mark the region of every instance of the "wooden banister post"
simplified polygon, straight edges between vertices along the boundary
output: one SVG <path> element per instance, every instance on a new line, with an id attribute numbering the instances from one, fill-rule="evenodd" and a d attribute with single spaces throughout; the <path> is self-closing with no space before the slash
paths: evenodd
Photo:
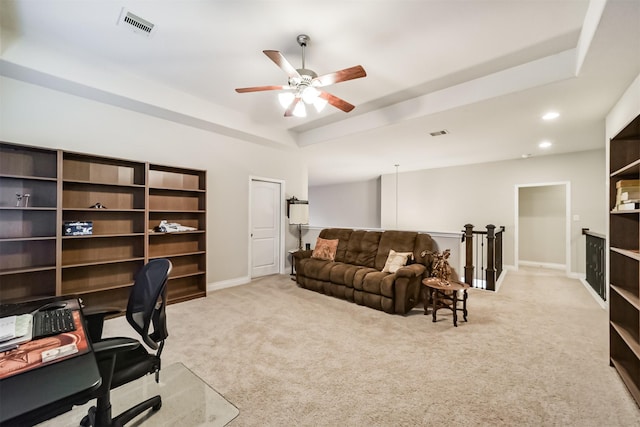
<path id="1" fill-rule="evenodd" d="M 474 264 L 473 266 L 473 225 L 469 224 L 465 224 L 465 237 L 466 247 L 465 256 L 464 279 L 465 283 L 473 287 Z"/>
<path id="2" fill-rule="evenodd" d="M 488 290 L 495 291 L 496 278 L 495 257 L 495 230 L 496 226 L 492 224 L 486 225 L 487 231 L 487 257 L 486 280 L 486 289 Z"/>

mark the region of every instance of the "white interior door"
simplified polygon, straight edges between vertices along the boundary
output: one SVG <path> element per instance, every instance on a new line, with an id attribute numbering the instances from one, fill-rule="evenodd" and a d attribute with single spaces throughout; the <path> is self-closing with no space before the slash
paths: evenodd
<path id="1" fill-rule="evenodd" d="M 280 260 L 281 210 L 281 183 L 276 182 L 252 179 L 251 186 L 251 277 L 256 277 L 279 273 Z"/>

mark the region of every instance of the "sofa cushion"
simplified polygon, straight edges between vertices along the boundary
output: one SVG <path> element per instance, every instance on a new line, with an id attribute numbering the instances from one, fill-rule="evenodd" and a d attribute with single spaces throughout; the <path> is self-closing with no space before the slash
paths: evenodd
<path id="1" fill-rule="evenodd" d="M 415 247 L 415 240 L 418 233 L 417 232 L 403 231 L 384 231 L 380 239 L 375 260 L 375 268 L 380 271 L 383 269 L 391 249 L 397 252 L 413 252 Z"/>
<path id="2" fill-rule="evenodd" d="M 334 239 L 338 239 L 339 241 L 335 257 L 335 261 L 344 262 L 344 259 L 348 242 L 351 235 L 353 231 L 352 229 L 336 228 L 331 228 L 327 229 L 324 229 L 320 232 L 319 237 L 325 239 L 333 240 Z"/>
<path id="3" fill-rule="evenodd" d="M 296 275 L 318 280 L 325 281 L 329 281 L 331 267 L 335 266 L 333 261 L 323 260 L 312 258 L 301 259 L 297 266 L 298 270 Z"/>
<path id="4" fill-rule="evenodd" d="M 334 261 L 339 241 L 338 239 L 333 239 L 329 240 L 318 237 L 316 241 L 315 247 L 311 256 L 313 258 L 324 260 Z"/>
<path id="5" fill-rule="evenodd" d="M 383 266 L 382 272 L 395 273 L 400 268 L 406 265 L 409 258 L 413 256 L 413 252 L 397 252 L 392 249 L 390 252 L 384 267 Z"/>
<path id="6" fill-rule="evenodd" d="M 380 295 L 393 298 L 394 294 L 393 290 L 393 286 L 396 276 L 395 274 L 385 273 L 378 271 L 367 273 L 364 278 L 362 286 L 362 290 L 372 294 Z"/>
<path id="7" fill-rule="evenodd" d="M 357 271 L 366 267 L 358 266 L 344 263 L 335 263 L 335 265 L 331 268 L 330 273 L 330 281 L 333 283 L 349 287 L 353 287 L 353 283 L 354 277 Z"/>
<path id="8" fill-rule="evenodd" d="M 373 273 L 380 273 L 379 271 L 373 268 L 367 267 L 363 267 L 356 271 L 353 280 L 352 284 L 354 289 L 363 290 L 364 279 L 368 274 Z M 386 275 L 387 273 L 383 273 Z"/>
<path id="9" fill-rule="evenodd" d="M 355 230 L 350 236 L 347 247 L 344 262 L 356 265 L 370 267 L 374 267 L 379 242 L 382 232 L 373 231 Z"/>

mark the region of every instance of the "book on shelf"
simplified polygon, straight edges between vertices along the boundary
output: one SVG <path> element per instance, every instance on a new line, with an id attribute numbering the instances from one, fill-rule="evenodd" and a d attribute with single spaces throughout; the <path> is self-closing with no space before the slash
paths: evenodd
<path id="1" fill-rule="evenodd" d="M 640 187 L 640 179 L 637 179 L 633 180 L 618 180 L 616 183 L 616 187 L 617 189 L 625 187 L 636 187 L 636 188 Z"/>
<path id="2" fill-rule="evenodd" d="M 615 210 L 620 211 L 624 211 L 640 209 L 640 202 L 621 202 L 623 203 L 619 203 L 616 207 Z"/>
<path id="3" fill-rule="evenodd" d="M 634 201 L 636 200 L 640 200 L 640 187 L 622 187 L 617 189 L 616 194 L 616 205 L 626 202 Z"/>
<path id="4" fill-rule="evenodd" d="M 619 197 L 620 201 L 629 202 L 636 202 L 640 201 L 640 195 L 639 193 L 629 192 L 621 192 Z"/>

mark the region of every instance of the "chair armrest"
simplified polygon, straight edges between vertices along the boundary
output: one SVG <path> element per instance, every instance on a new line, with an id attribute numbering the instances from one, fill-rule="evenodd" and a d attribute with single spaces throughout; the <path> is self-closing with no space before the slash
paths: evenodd
<path id="1" fill-rule="evenodd" d="M 96 358 L 101 359 L 105 359 L 113 357 L 116 354 L 120 352 L 133 350 L 142 344 L 136 339 L 124 337 L 118 337 L 116 338 L 110 338 L 94 343 L 93 348 Z"/>
<path id="2" fill-rule="evenodd" d="M 113 307 L 85 307 L 81 310 L 85 319 L 89 336 L 92 342 L 97 342 L 101 340 L 105 318 L 112 315 L 121 314 L 123 310 Z"/>
<path id="3" fill-rule="evenodd" d="M 97 307 L 83 307 L 82 310 L 84 316 L 87 317 L 97 315 L 103 315 L 103 317 L 109 315 L 118 314 L 123 312 L 123 310 L 119 308 L 115 307 L 105 307 L 99 306 Z"/>
<path id="4" fill-rule="evenodd" d="M 423 276 L 422 275 L 426 269 L 424 265 L 417 263 L 412 264 L 399 268 L 396 272 L 396 277 L 409 277 L 407 278 Z"/>

